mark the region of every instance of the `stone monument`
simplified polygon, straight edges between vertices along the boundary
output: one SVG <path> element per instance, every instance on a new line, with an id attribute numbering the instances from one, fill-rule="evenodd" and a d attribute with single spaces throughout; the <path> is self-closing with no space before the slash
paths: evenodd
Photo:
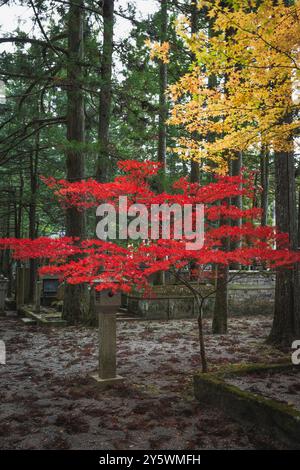
<path id="1" fill-rule="evenodd" d="M 96 311 L 98 315 L 99 327 L 99 346 L 98 369 L 97 373 L 92 375 L 92 378 L 97 381 L 98 384 L 103 387 L 115 384 L 123 381 L 123 378 L 117 374 L 116 369 L 116 314 L 118 311 L 121 304 L 121 294 L 118 293 L 114 294 L 109 290 L 102 290 L 96 304 Z"/>

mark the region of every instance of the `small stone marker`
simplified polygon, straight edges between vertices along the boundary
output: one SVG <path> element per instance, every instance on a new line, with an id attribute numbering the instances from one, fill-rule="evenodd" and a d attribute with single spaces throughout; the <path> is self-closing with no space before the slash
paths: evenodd
<path id="1" fill-rule="evenodd" d="M 101 291 L 99 300 L 96 304 L 96 311 L 98 312 L 99 328 L 99 361 L 98 372 L 91 377 L 98 382 L 103 387 L 124 381 L 122 377 L 116 374 L 116 314 L 121 304 L 121 294 L 112 294 L 110 290 Z"/>
<path id="2" fill-rule="evenodd" d="M 59 280 L 57 277 L 53 276 L 41 276 L 42 286 L 41 296 L 42 300 L 42 305 L 46 306 L 50 306 L 53 301 L 57 300 L 57 295 L 59 284 Z"/>

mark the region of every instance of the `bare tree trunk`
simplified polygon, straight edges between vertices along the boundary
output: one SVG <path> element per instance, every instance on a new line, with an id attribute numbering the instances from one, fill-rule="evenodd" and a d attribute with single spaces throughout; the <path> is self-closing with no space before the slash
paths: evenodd
<path id="1" fill-rule="evenodd" d="M 241 152 L 236 152 L 236 159 L 231 160 L 230 164 L 231 168 L 231 176 L 239 176 L 241 172 L 242 166 L 243 157 Z M 243 204 L 242 196 L 238 196 L 231 198 L 230 204 L 242 210 Z M 241 244 L 241 240 L 240 239 L 231 242 L 230 250 L 234 250 L 239 248 Z M 231 220 L 232 227 L 233 226 L 241 227 L 242 223 L 242 219 L 238 218 L 237 220 Z M 235 270 L 239 270 L 241 266 L 239 263 L 232 263 L 231 269 Z M 227 283 L 226 288 L 227 290 Z"/>
<path id="2" fill-rule="evenodd" d="M 168 115 L 166 93 L 168 78 L 168 71 L 167 64 L 161 60 L 159 64 L 159 121 L 158 144 L 158 160 L 162 165 L 165 170 L 166 163 L 166 143 L 167 139 L 166 122 Z M 160 38 L 161 44 L 167 40 L 168 12 L 168 4 L 167 0 L 161 0 L 161 6 L 160 17 L 161 23 L 160 34 Z"/>
<path id="3" fill-rule="evenodd" d="M 189 281 L 181 277 L 179 273 L 173 272 L 175 278 L 182 282 L 189 290 L 192 294 L 196 303 L 197 309 L 197 320 L 199 340 L 200 354 L 201 361 L 202 367 L 202 372 L 207 372 L 208 370 L 206 354 L 204 337 L 203 326 L 203 306 L 205 301 L 207 297 L 202 296 L 200 292 L 195 289 Z"/>
<path id="4" fill-rule="evenodd" d="M 190 179 L 191 183 L 194 183 L 199 182 L 200 178 L 200 166 L 199 162 L 192 160 L 191 163 L 191 170 Z"/>
<path id="5" fill-rule="evenodd" d="M 23 212 L 23 202 L 24 182 L 24 178 L 22 168 L 20 168 L 19 177 L 19 191 L 16 190 L 14 194 L 13 200 L 14 212 L 14 224 L 15 238 L 22 238 Z M 21 266 L 21 262 L 22 261 L 18 260 L 16 262 L 16 266 L 19 267 Z M 15 293 L 16 295 L 16 290 Z"/>
<path id="6" fill-rule="evenodd" d="M 198 10 L 197 2 L 194 1 L 196 0 L 191 0 L 191 33 L 193 34 L 198 32 L 199 8 Z M 191 160 L 191 171 L 190 180 L 192 183 L 199 182 L 200 178 L 200 166 L 199 162 Z M 193 139 L 196 140 L 200 137 L 198 135 L 194 134 Z M 193 61 L 197 58 L 193 57 Z"/>
<path id="7" fill-rule="evenodd" d="M 5 250 L 4 254 L 5 256 L 5 263 L 7 267 L 5 271 L 6 274 L 9 281 L 8 288 L 8 297 L 11 297 L 13 289 L 13 283 L 12 260 L 10 250 Z M 8 210 L 7 231 L 7 238 L 11 237 L 11 213 L 12 215 L 11 207 L 13 207 L 13 205 L 11 201 L 12 194 L 13 193 L 9 192 L 8 206 Z"/>
<path id="8" fill-rule="evenodd" d="M 299 295 L 300 291 L 299 284 L 299 268 L 296 266 L 294 270 L 286 269 L 282 268 L 277 270 L 276 279 L 274 320 L 269 338 L 269 342 L 280 347 L 290 347 L 293 340 L 300 338 L 300 308 Z M 275 190 L 276 210 L 276 224 L 280 231 L 288 233 L 290 238 L 290 244 L 292 249 L 297 249 L 297 224 L 295 182 L 295 175 L 294 156 L 292 152 L 283 151 L 275 153 L 275 176 L 276 186 Z"/>
<path id="9" fill-rule="evenodd" d="M 67 134 L 68 146 L 66 154 L 67 180 L 72 182 L 79 181 L 84 178 L 85 170 L 83 146 L 85 133 L 84 104 L 84 98 L 81 84 L 82 78 L 83 46 L 83 26 L 84 22 L 83 15 L 83 1 L 76 0 L 76 2 L 71 1 L 70 4 L 68 18 L 68 48 L 69 54 L 67 66 L 68 82 L 67 105 Z M 86 322 L 86 317 L 88 309 L 87 290 L 84 285 L 70 285 L 66 284 L 64 300 L 63 317 L 71 324 L 75 324 L 81 322 Z M 66 235 L 70 237 L 78 237 L 83 240 L 85 234 L 85 213 L 75 208 L 68 208 L 66 212 Z"/>
<path id="10" fill-rule="evenodd" d="M 262 227 L 267 225 L 268 213 L 268 203 L 269 181 L 269 150 L 266 146 L 262 146 L 260 165 L 261 183 L 262 190 L 261 197 L 261 208 L 262 210 L 261 223 Z"/>
<path id="11" fill-rule="evenodd" d="M 160 60 L 159 63 L 159 117 L 158 140 L 157 160 L 162 166 L 162 173 L 165 174 L 166 164 L 166 152 L 167 138 L 166 121 L 168 116 L 168 112 L 166 94 L 168 78 L 168 71 L 167 64 Z M 160 0 L 161 5 L 160 14 L 160 42 L 162 43 L 167 40 L 168 12 L 168 0 Z M 162 271 L 154 274 L 153 279 L 153 285 L 163 285 L 165 282 L 165 273 Z M 157 181 L 159 192 L 162 192 L 164 188 L 164 182 L 160 180 Z"/>
<path id="12" fill-rule="evenodd" d="M 198 315 L 197 319 L 198 329 L 199 339 L 200 353 L 202 369 L 203 374 L 204 373 L 208 372 L 208 368 L 206 355 L 204 338 L 203 327 L 203 299 L 200 299 L 199 296 L 195 295 L 195 299 L 197 304 L 198 310 Z"/>
<path id="13" fill-rule="evenodd" d="M 298 227 L 297 234 L 297 246 L 300 247 L 300 188 L 298 191 L 298 218 L 297 223 L 298 221 L 297 229 Z"/>
<path id="14" fill-rule="evenodd" d="M 299 264 L 294 266 L 295 270 L 287 269 L 277 269 L 276 277 L 275 298 L 275 307 L 273 323 L 270 335 L 268 341 L 279 347 L 290 348 L 293 340 L 300 338 L 300 273 Z M 290 151 L 275 152 L 275 197 L 276 225 L 280 231 L 288 233 L 290 240 L 290 247 L 294 250 L 299 249 L 297 237 L 296 187 L 295 182 L 296 173 L 295 170 L 294 145 L 291 138 L 285 143 L 290 147 Z M 290 111 L 284 118 L 282 123 L 290 124 L 293 120 L 293 115 Z M 292 104 L 292 90 L 290 90 L 290 96 L 287 97 L 286 104 Z M 287 1 L 283 2 L 287 5 Z"/>
<path id="15" fill-rule="evenodd" d="M 112 68 L 113 46 L 114 20 L 114 0 L 103 0 L 103 21 L 104 25 L 103 38 L 103 44 L 101 58 L 101 83 L 99 109 L 99 124 L 98 133 L 99 151 L 96 169 L 96 179 L 101 182 L 104 182 L 108 180 L 110 167 L 109 150 L 109 132 L 111 111 L 112 95 Z"/>
<path id="16" fill-rule="evenodd" d="M 37 190 L 38 166 L 39 156 L 40 134 L 38 131 L 35 136 L 35 148 L 33 154 L 30 155 L 30 188 L 31 190 L 29 208 L 29 238 L 34 239 L 37 237 L 36 222 L 36 206 Z M 35 289 L 35 285 L 37 274 L 37 263 L 35 259 L 30 259 L 29 264 L 29 301 L 32 302 L 34 301 Z"/>
<path id="17" fill-rule="evenodd" d="M 216 280 L 216 290 L 213 316 L 212 329 L 213 334 L 227 334 L 228 305 L 228 279 L 229 273 L 228 266 L 224 266 L 218 265 L 216 272 L 217 277 Z"/>
<path id="18" fill-rule="evenodd" d="M 212 326 L 212 332 L 215 334 L 223 334 L 227 333 L 228 302 L 228 266 L 214 266 L 216 278 L 216 290 L 214 306 Z M 214 19 L 207 17 L 208 31 L 208 40 L 212 39 L 215 35 L 214 26 Z M 208 78 L 208 88 L 214 90 L 217 84 L 217 78 L 215 74 L 211 74 Z M 211 142 L 215 142 L 216 136 L 214 133 L 210 133 L 207 139 Z M 224 250 L 228 249 L 228 240 L 223 240 L 223 245 L 222 249 Z M 226 75 L 225 77 L 225 93 L 226 91 Z M 220 223 L 225 222 L 221 220 Z"/>
<path id="19" fill-rule="evenodd" d="M 7 203 L 5 200 L 5 207 L 7 211 L 5 215 L 2 216 L 3 220 L 0 229 L 0 236 L 8 238 L 11 236 L 11 191 L 8 187 L 7 194 Z M 12 279 L 11 264 L 11 254 L 9 249 L 1 250 L 0 254 L 1 262 L 0 272 L 4 274 L 9 280 L 9 284 L 8 297 L 10 296 L 11 292 L 11 283 Z"/>
<path id="20" fill-rule="evenodd" d="M 19 182 L 20 180 L 18 199 L 16 202 L 16 209 L 15 213 L 16 217 L 15 222 L 15 226 L 16 238 L 22 238 L 23 234 L 22 232 L 23 222 L 23 204 L 24 182 L 24 178 L 23 171 L 24 170 L 20 169 L 19 176 Z"/>

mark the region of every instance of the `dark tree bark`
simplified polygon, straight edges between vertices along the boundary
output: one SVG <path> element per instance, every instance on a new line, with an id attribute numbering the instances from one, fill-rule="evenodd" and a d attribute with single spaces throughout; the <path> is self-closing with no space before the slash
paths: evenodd
<path id="1" fill-rule="evenodd" d="M 220 266 L 213 266 L 216 278 L 216 289 L 212 325 L 212 330 L 213 334 L 223 334 L 227 333 L 228 304 L 228 278 L 229 272 L 228 267 L 219 265 Z M 208 37 L 209 39 L 213 38 L 215 34 L 214 27 L 214 19 L 207 17 L 208 31 Z M 208 78 L 208 88 L 213 90 L 217 85 L 217 78 L 215 74 L 211 74 Z M 228 240 L 224 239 L 222 242 L 222 249 L 224 250 L 228 249 Z M 216 139 L 216 135 L 213 133 L 208 134 L 208 140 L 212 142 Z M 220 224 L 226 222 L 221 220 Z"/>
<path id="2" fill-rule="evenodd" d="M 231 160 L 230 165 L 230 172 L 232 176 L 237 176 L 241 173 L 243 157 L 241 152 L 236 152 L 236 158 Z M 242 209 L 243 205 L 242 196 L 238 196 L 231 198 L 230 203 L 237 208 Z M 231 241 L 231 250 L 238 249 L 241 244 L 241 240 Z M 241 227 L 242 221 L 239 217 L 239 219 L 230 221 L 233 226 Z M 233 270 L 239 270 L 241 267 L 239 263 L 232 263 L 230 267 Z M 227 290 L 227 284 L 226 287 Z"/>
<path id="3" fill-rule="evenodd" d="M 192 160 L 191 163 L 191 170 L 190 179 L 191 183 L 195 183 L 199 182 L 200 178 L 200 166 L 199 162 Z"/>
<path id="4" fill-rule="evenodd" d="M 231 174 L 232 176 L 236 176 L 240 175 L 242 167 L 243 161 L 243 157 L 241 152 L 237 152 L 236 154 L 236 158 L 231 160 Z M 232 198 L 231 199 L 231 204 L 239 208 L 241 210 L 243 206 L 242 201 L 242 196 L 237 196 Z M 236 225 L 240 226 L 242 222 L 241 219 L 238 219 Z"/>
<path id="5" fill-rule="evenodd" d="M 14 224 L 15 238 L 22 238 L 23 234 L 22 225 L 23 227 L 23 203 L 24 183 L 24 179 L 23 170 L 20 164 L 19 179 L 19 189 L 15 191 L 13 200 L 14 214 Z M 21 266 L 21 261 L 17 260 L 16 264 L 17 268 Z M 15 292 L 16 295 L 16 289 Z"/>
<path id="6" fill-rule="evenodd" d="M 168 79 L 168 65 L 161 60 L 159 60 L 159 115 L 157 160 L 162 166 L 162 173 L 165 174 L 166 164 L 167 129 L 166 124 L 168 113 L 166 94 Z M 161 44 L 167 40 L 168 14 L 168 0 L 160 0 L 161 7 L 160 10 L 160 40 Z M 153 285 L 161 285 L 165 283 L 165 272 L 156 272 L 153 277 Z M 158 191 L 161 192 L 164 190 L 164 180 L 158 180 L 157 183 Z"/>
<path id="7" fill-rule="evenodd" d="M 203 299 L 199 298 L 200 297 L 194 294 L 194 297 L 196 301 L 196 303 L 198 307 L 198 314 L 197 318 L 198 330 L 199 341 L 202 370 L 203 374 L 208 372 L 208 368 L 205 345 L 203 327 Z"/>
<path id="8" fill-rule="evenodd" d="M 35 147 L 34 151 L 30 156 L 30 191 L 31 189 L 29 208 L 29 238 L 34 239 L 37 237 L 36 204 L 38 181 L 38 167 L 39 157 L 40 135 L 39 130 L 35 135 Z M 37 263 L 35 259 L 30 259 L 29 264 L 29 301 L 34 302 L 35 284 L 37 276 Z"/>
<path id="9" fill-rule="evenodd" d="M 19 190 L 15 192 L 14 205 L 15 229 L 15 237 L 17 238 L 21 238 L 23 234 L 22 235 L 23 215 L 23 204 L 24 182 L 24 177 L 22 168 L 20 168 L 19 177 Z"/>
<path id="10" fill-rule="evenodd" d="M 290 347 L 293 340 L 300 337 L 299 273 L 299 268 L 295 267 L 295 270 L 285 269 L 278 269 L 276 275 L 275 304 L 274 318 L 271 332 L 269 338 L 269 342 L 280 347 Z M 276 224 L 280 231 L 288 233 L 290 238 L 290 244 L 292 249 L 297 249 L 297 220 L 296 205 L 294 156 L 292 152 L 277 152 L 275 155 L 275 180 Z"/>
<path id="11" fill-rule="evenodd" d="M 298 223 L 297 238 L 298 236 L 297 240 L 297 244 L 299 248 L 300 246 L 300 188 L 298 191 L 298 219 L 297 221 Z"/>
<path id="12" fill-rule="evenodd" d="M 197 4 L 198 3 L 193 0 L 191 0 L 191 32 L 192 34 L 197 33 L 198 29 L 199 14 L 199 10 Z M 200 178 L 200 166 L 199 162 L 192 160 L 191 163 L 191 169 L 190 180 L 192 183 L 197 182 L 199 182 Z M 200 137 L 198 135 L 194 134 L 193 138 L 196 140 Z M 195 60 L 195 57 L 193 57 L 193 60 Z"/>
<path id="13" fill-rule="evenodd" d="M 104 182 L 108 180 L 110 167 L 109 154 L 109 133 L 112 98 L 112 70 L 113 48 L 114 18 L 114 0 L 103 0 L 103 22 L 104 26 L 103 35 L 103 44 L 101 58 L 101 83 L 99 107 L 99 124 L 98 133 L 99 151 L 96 168 L 96 179 L 101 182 Z"/>
<path id="14" fill-rule="evenodd" d="M 11 235 L 11 217 L 12 213 L 11 209 L 12 205 L 11 202 L 11 198 L 12 192 L 9 186 L 7 189 L 7 199 L 4 203 L 3 207 L 5 208 L 6 212 L 5 214 L 1 214 L 2 223 L 0 227 L 0 236 L 8 239 Z M 11 295 L 12 283 L 12 263 L 10 249 L 1 250 L 0 256 L 1 262 L 0 267 L 0 271 L 3 275 L 9 279 L 8 292 L 8 297 L 12 296 Z"/>
<path id="15" fill-rule="evenodd" d="M 213 334 L 227 334 L 228 303 L 228 283 L 229 271 L 228 266 L 218 265 L 216 272 L 217 277 L 216 280 L 216 290 L 214 308 L 212 326 L 212 330 Z M 224 250 L 227 246 L 227 242 L 224 242 Z"/>
<path id="16" fill-rule="evenodd" d="M 80 65 L 83 61 L 83 27 L 84 21 L 83 14 L 83 1 L 76 0 L 76 2 L 70 2 L 68 17 L 68 47 L 67 78 L 68 82 L 67 101 L 67 137 L 68 145 L 66 153 L 66 161 L 67 177 L 68 181 L 79 181 L 84 178 L 85 172 L 85 167 L 83 147 L 85 136 L 84 101 L 84 97 L 81 84 L 82 78 L 82 66 Z M 87 288 L 83 285 L 72 286 L 67 284 L 65 290 L 63 313 L 63 318 L 67 320 L 69 324 L 86 323 L 88 309 Z M 85 213 L 75 208 L 69 208 L 66 212 L 66 235 L 70 237 L 78 237 L 82 240 L 85 236 Z"/>
<path id="17" fill-rule="evenodd" d="M 168 115 L 167 101 L 166 96 L 166 92 L 168 81 L 168 69 L 167 64 L 160 60 L 159 67 L 159 118 L 158 141 L 158 160 L 162 165 L 164 170 L 166 166 L 166 147 L 167 137 L 166 122 Z M 161 19 L 160 35 L 160 39 L 161 43 L 167 41 L 168 11 L 168 4 L 167 0 L 161 0 L 160 21 Z"/>
<path id="18" fill-rule="evenodd" d="M 281 269 L 277 269 L 276 277 L 274 317 L 271 332 L 268 339 L 269 342 L 279 347 L 290 348 L 293 340 L 300 338 L 300 286 L 299 263 L 293 270 Z M 291 248 L 295 250 L 299 249 L 297 237 L 297 224 L 295 172 L 295 162 L 292 138 L 286 142 L 292 150 L 288 151 L 275 152 L 275 201 L 276 225 L 280 231 L 285 232 L 289 234 Z M 292 112 L 288 112 L 282 121 L 289 124 L 293 121 L 293 116 Z M 292 89 L 286 103 L 291 102 Z M 286 6 L 289 3 L 285 1 Z"/>
<path id="19" fill-rule="evenodd" d="M 269 150 L 266 146 L 262 146 L 260 165 L 261 187 L 262 187 L 261 198 L 261 208 L 262 210 L 261 223 L 262 227 L 267 225 L 268 213 L 268 205 L 269 183 Z"/>
<path id="20" fill-rule="evenodd" d="M 190 9 L 191 7 L 191 33 L 193 34 L 198 31 L 199 11 L 197 4 L 194 0 L 191 0 Z M 191 166 L 190 179 L 191 183 L 199 183 L 200 179 L 200 165 L 198 161 L 191 160 Z M 197 263 L 191 263 L 190 269 L 191 275 L 191 280 L 198 280 L 199 276 L 197 267 L 198 267 Z M 198 133 L 194 132 L 193 135 L 193 140 L 198 141 L 199 137 Z M 193 55 L 192 59 L 193 61 L 197 59 Z"/>

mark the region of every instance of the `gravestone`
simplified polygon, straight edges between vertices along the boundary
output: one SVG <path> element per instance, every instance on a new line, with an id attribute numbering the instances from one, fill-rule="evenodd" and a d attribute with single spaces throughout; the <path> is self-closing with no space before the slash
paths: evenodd
<path id="1" fill-rule="evenodd" d="M 97 298 L 96 307 L 96 311 L 98 315 L 99 327 L 99 345 L 98 368 L 97 373 L 92 375 L 92 378 L 97 381 L 98 384 L 103 387 L 115 384 L 123 381 L 123 378 L 117 374 L 116 369 L 116 314 L 118 311 L 121 304 L 121 294 L 112 294 L 110 290 L 103 290 Z"/>
<path id="2" fill-rule="evenodd" d="M 54 276 L 42 276 L 41 279 L 42 283 L 41 302 L 43 306 L 49 306 L 51 305 L 53 301 L 57 300 L 57 294 L 59 286 L 60 283 L 58 278 Z"/>

